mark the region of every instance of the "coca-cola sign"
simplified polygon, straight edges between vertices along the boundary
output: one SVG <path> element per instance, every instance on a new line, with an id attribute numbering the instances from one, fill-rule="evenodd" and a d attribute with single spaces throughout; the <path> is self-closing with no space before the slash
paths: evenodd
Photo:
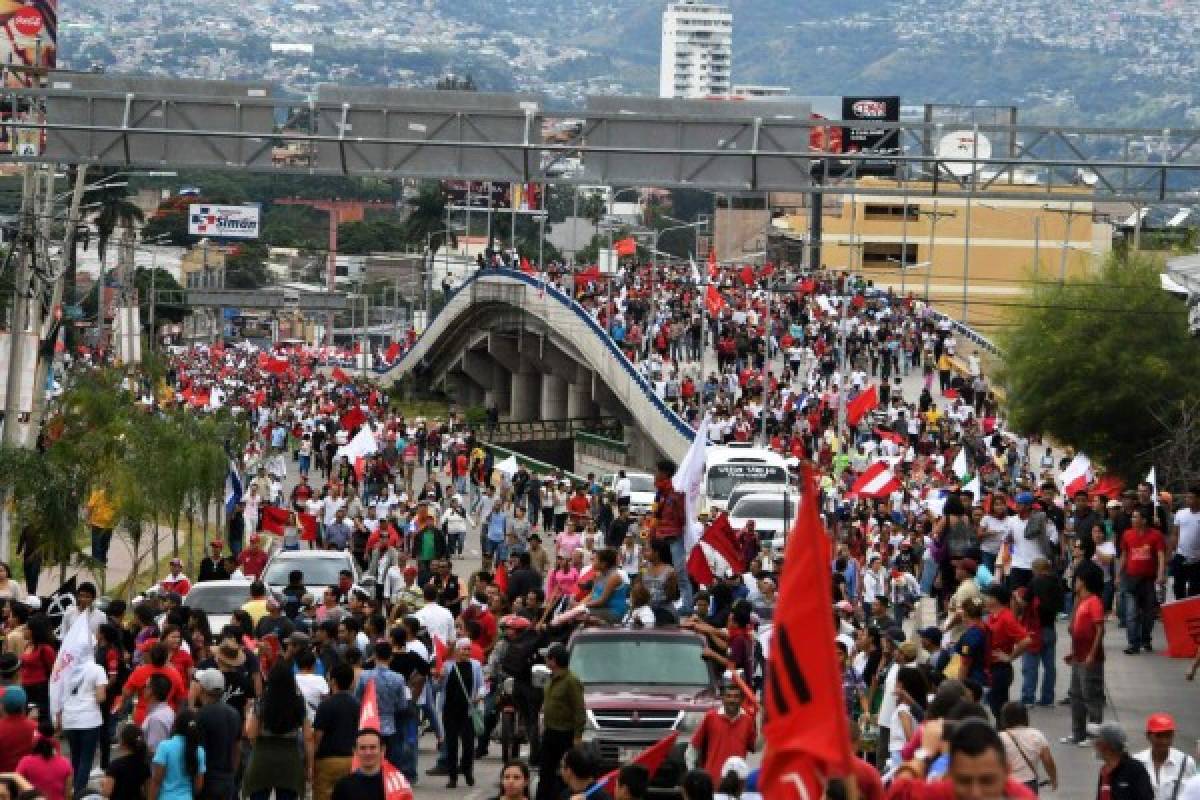
<path id="1" fill-rule="evenodd" d="M 859 100 L 851 104 L 851 110 L 855 118 L 885 119 L 888 114 L 888 103 L 884 100 Z"/>

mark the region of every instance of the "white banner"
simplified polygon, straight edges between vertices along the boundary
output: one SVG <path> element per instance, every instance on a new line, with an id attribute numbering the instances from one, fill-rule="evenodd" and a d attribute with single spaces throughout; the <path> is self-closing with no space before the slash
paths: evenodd
<path id="1" fill-rule="evenodd" d="M 260 207 L 256 205 L 206 205 L 194 204 L 189 206 L 189 235 L 217 238 L 258 239 L 260 234 Z"/>

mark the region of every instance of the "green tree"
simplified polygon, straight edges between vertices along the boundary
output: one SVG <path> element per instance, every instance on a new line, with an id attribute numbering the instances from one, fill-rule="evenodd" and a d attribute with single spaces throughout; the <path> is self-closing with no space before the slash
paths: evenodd
<path id="1" fill-rule="evenodd" d="M 375 252 L 386 252 L 401 249 L 407 242 L 407 227 L 404 222 L 387 215 L 368 216 L 364 221 L 346 223 L 339 226 L 338 235 L 338 249 L 340 253 L 352 255 L 363 255 Z"/>
<path id="2" fill-rule="evenodd" d="M 270 283 L 270 274 L 266 266 L 268 251 L 266 245 L 259 242 L 248 242 L 238 246 L 236 252 L 226 257 L 225 270 L 225 284 L 227 288 L 252 289 L 260 288 Z"/>
<path id="3" fill-rule="evenodd" d="M 127 187 L 114 184 L 101 187 L 89 194 L 89 202 L 97 204 L 92 217 L 97 229 L 97 244 L 98 254 L 101 264 L 105 264 L 108 245 L 114 233 L 119 229 L 132 236 L 133 229 L 144 220 L 144 212 L 130 200 Z"/>
<path id="4" fill-rule="evenodd" d="M 410 209 L 404 224 L 405 239 L 408 243 L 424 247 L 428 238 L 432 252 L 436 253 L 448 240 L 452 246 L 457 242 L 453 232 L 447 233 L 445 229 L 446 198 L 438 181 L 426 181 L 421 184 L 417 196 L 410 202 Z"/>
<path id="5" fill-rule="evenodd" d="M 156 214 L 146 221 L 141 230 L 141 238 L 145 241 L 153 240 L 162 244 L 167 244 L 178 247 L 183 247 L 189 245 L 193 238 L 188 231 L 188 219 L 186 210 L 171 210 Z"/>
<path id="6" fill-rule="evenodd" d="M 1124 260 L 1113 257 L 1092 275 L 1034 289 L 1020 310 L 1012 328 L 1000 337 L 1004 355 L 1000 378 L 1005 389 L 1013 428 L 1042 434 L 1087 453 L 1089 457 L 1130 480 L 1142 477 L 1150 464 L 1152 449 L 1166 438 L 1179 413 L 1180 401 L 1200 391 L 1200 347 L 1189 335 L 1184 302 L 1161 290 L 1159 275 L 1163 266 L 1157 260 L 1141 257 Z"/>
<path id="7" fill-rule="evenodd" d="M 150 269 L 138 267 L 134 274 L 133 282 L 143 305 L 147 310 L 142 318 L 148 322 L 148 311 L 152 295 L 155 296 L 155 315 L 158 320 L 169 320 L 173 322 L 180 322 L 189 313 L 187 307 L 175 304 L 163 303 L 157 292 L 176 291 L 182 288 L 168 270 L 160 268 Z"/>

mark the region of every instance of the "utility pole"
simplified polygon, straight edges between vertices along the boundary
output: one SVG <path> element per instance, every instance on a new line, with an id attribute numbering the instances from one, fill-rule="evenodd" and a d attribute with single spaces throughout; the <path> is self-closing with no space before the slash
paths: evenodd
<path id="1" fill-rule="evenodd" d="M 6 386 L 5 413 L 2 440 L 5 447 L 19 445 L 19 425 L 22 412 L 20 400 L 25 368 L 25 336 L 29 320 L 31 271 L 30 264 L 35 238 L 37 206 L 37 176 L 33 166 L 27 164 L 23 169 L 22 197 L 19 232 L 10 257 L 15 273 L 9 330 L 9 369 Z M 9 513 L 8 497 L 6 492 L 0 510 L 0 558 L 7 559 L 11 551 L 12 539 L 12 518 Z"/>

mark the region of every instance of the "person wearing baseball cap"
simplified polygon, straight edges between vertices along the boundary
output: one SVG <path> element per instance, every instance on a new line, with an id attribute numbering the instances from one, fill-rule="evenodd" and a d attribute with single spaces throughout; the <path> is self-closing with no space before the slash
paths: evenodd
<path id="1" fill-rule="evenodd" d="M 224 565 L 223 553 L 224 543 L 221 539 L 215 539 L 209 543 L 209 552 L 202 560 L 198 577 L 198 582 L 203 582 L 229 579 L 229 574 Z"/>
<path id="2" fill-rule="evenodd" d="M 190 592 L 191 582 L 183 572 L 183 561 L 178 558 L 171 558 L 169 565 L 169 574 L 160 582 L 159 587 L 163 593 L 177 593 L 182 598 Z"/>
<path id="3" fill-rule="evenodd" d="M 1146 719 L 1145 734 L 1150 746 L 1134 756 L 1146 769 L 1155 792 L 1155 800 L 1172 800 L 1178 796 L 1181 785 L 1197 774 L 1198 770 L 1196 758 L 1172 746 L 1176 730 L 1175 720 L 1169 713 L 1155 712 Z"/>

